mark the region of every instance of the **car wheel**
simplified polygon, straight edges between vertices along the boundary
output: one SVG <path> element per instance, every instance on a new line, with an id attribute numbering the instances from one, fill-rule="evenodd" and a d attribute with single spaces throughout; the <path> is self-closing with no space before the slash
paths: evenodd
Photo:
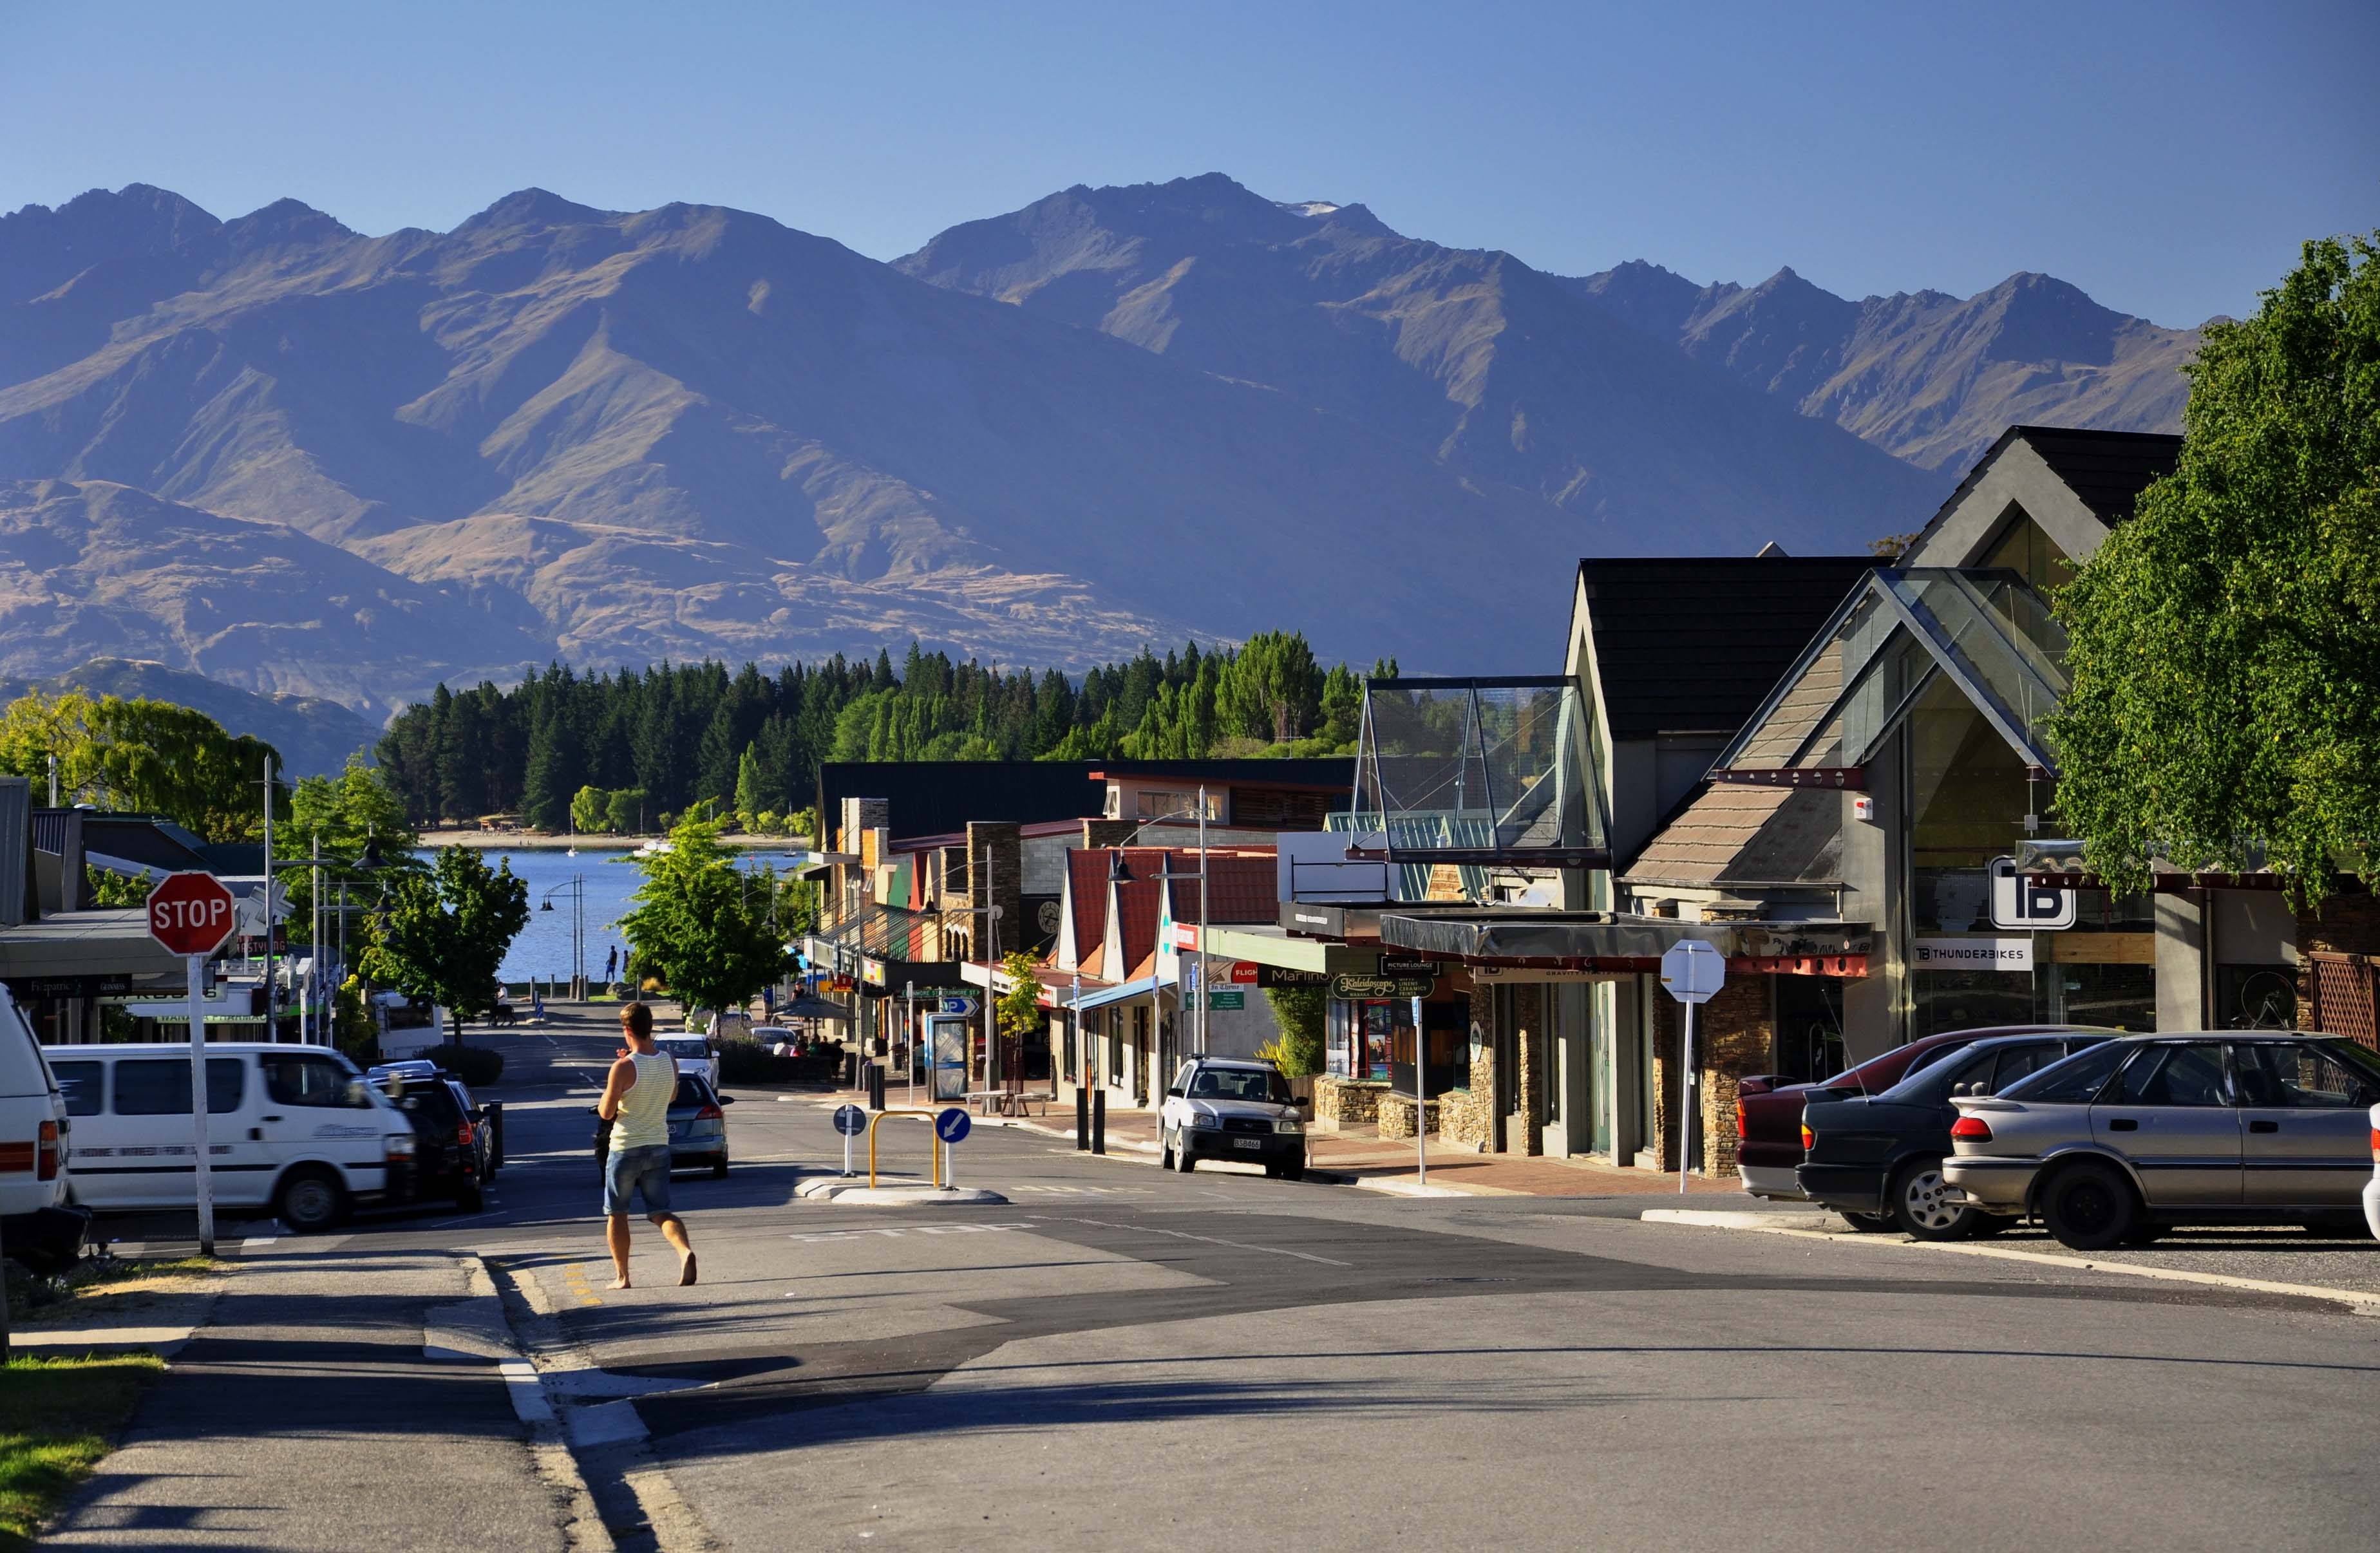
<path id="1" fill-rule="evenodd" d="M 1169 1130 L 1160 1134 L 1160 1165 L 1161 1170 L 1170 1171 L 1175 1169 L 1176 1156 L 1172 1133 Z"/>
<path id="2" fill-rule="evenodd" d="M 1891 1231 L 1898 1227 L 1890 1215 L 1844 1212 L 1839 1215 L 1855 1231 L 1864 1233 L 1879 1233 Z"/>
<path id="3" fill-rule="evenodd" d="M 318 1165 L 295 1169 L 283 1179 L 274 1199 L 275 1212 L 281 1222 L 297 1234 L 324 1233 L 345 1219 L 348 1207 L 346 1190 L 334 1173 Z"/>
<path id="4" fill-rule="evenodd" d="M 1174 1169 L 1181 1173 L 1191 1173 L 1195 1171 L 1196 1160 L 1177 1129 L 1174 1148 Z"/>
<path id="5" fill-rule="evenodd" d="M 1293 1182 L 1301 1181 L 1305 1174 L 1305 1167 L 1301 1164 L 1290 1164 L 1282 1167 L 1281 1171 L 1281 1178 Z"/>
<path id="6" fill-rule="evenodd" d="M 711 1172 L 713 1179 L 727 1179 L 729 1172 L 729 1162 L 727 1159 L 722 1157 L 712 1165 Z"/>
<path id="7" fill-rule="evenodd" d="M 2041 1195 L 2040 1214 L 2054 1238 L 2070 1249 L 2087 1251 L 2106 1250 L 2120 1243 L 2138 1227 L 2139 1210 L 2129 1182 L 2111 1166 L 2085 1161 L 2070 1167 L 2055 1177 Z"/>
<path id="8" fill-rule="evenodd" d="M 467 1213 L 477 1213 L 484 1207 L 484 1192 L 480 1183 L 475 1180 L 459 1185 L 454 1195 L 455 1205 L 461 1211 Z"/>
<path id="9" fill-rule="evenodd" d="M 1934 1242 L 1965 1239 L 1979 1210 L 1953 1195 L 1954 1191 L 1942 1177 L 1942 1160 L 1937 1158 L 1922 1158 L 1909 1161 L 1894 1173 L 1887 1199 L 1895 1226 L 1917 1240 Z"/>

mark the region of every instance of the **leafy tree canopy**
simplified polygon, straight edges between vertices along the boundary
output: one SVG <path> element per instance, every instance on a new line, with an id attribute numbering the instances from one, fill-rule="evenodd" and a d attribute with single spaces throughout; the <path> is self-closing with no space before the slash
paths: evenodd
<path id="1" fill-rule="evenodd" d="M 2209 325 L 2194 363 L 2179 467 L 2142 493 L 2134 518 L 2118 527 L 2054 602 L 2070 637 L 2070 691 L 2050 726 L 2064 766 L 2057 807 L 2096 872 L 2119 890 L 2145 886 L 2153 856 L 2188 869 L 2242 870 L 2265 861 L 2286 872 L 2301 899 L 2319 901 L 2340 870 L 2374 879 L 2380 828 L 2380 235 L 2305 244 L 2301 261 L 2244 322 Z"/>
<path id="2" fill-rule="evenodd" d="M 477 850 L 458 845 L 440 849 L 431 869 L 402 872 L 390 879 L 376 927 L 376 943 L 362 955 L 361 967 L 368 977 L 445 1006 L 454 1019 L 454 1037 L 459 1043 L 463 1020 L 490 1015 L 496 999 L 498 968 L 512 941 L 527 925 L 529 914 L 527 884 L 502 863 L 492 871 Z"/>
<path id="3" fill-rule="evenodd" d="M 251 839 L 261 832 L 266 761 L 279 769 L 278 754 L 263 740 L 230 734 L 206 714 L 168 702 L 67 692 L 52 697 L 36 690 L 0 709 L 0 770 L 30 778 L 37 796 L 46 797 L 51 758 L 56 757 L 60 801 L 164 816 L 214 843 Z M 285 789 L 275 805 L 287 803 Z"/>
<path id="4" fill-rule="evenodd" d="M 703 818 L 683 819 L 670 832 L 668 849 L 636 856 L 644 880 L 632 897 L 636 906 L 618 920 L 639 974 L 658 977 L 688 1008 L 739 1009 L 766 986 L 792 970 L 785 935 L 774 922 L 778 885 L 771 869 L 748 874 L 735 867 L 734 855 L 721 843 L 721 825 Z"/>

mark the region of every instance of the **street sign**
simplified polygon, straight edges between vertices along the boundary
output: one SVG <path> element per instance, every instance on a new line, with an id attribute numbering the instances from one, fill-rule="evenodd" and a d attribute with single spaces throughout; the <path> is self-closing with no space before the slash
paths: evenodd
<path id="1" fill-rule="evenodd" d="M 1209 1009 L 1213 1011 L 1244 1011 L 1245 1004 L 1245 994 L 1244 989 L 1216 989 L 1209 994 Z"/>
<path id="2" fill-rule="evenodd" d="M 1712 944 L 1697 940 L 1681 940 L 1662 955 L 1660 978 L 1665 988 L 1683 1005 L 1682 1017 L 1679 1115 L 1686 1122 L 1679 1130 L 1679 1191 L 1685 1194 L 1690 1163 L 1688 1146 L 1695 1114 L 1693 1094 L 1697 1074 L 1694 1059 L 1694 1008 L 1713 997 L 1724 985 L 1726 971 L 1726 959 Z"/>
<path id="3" fill-rule="evenodd" d="M 833 1114 L 833 1125 L 838 1133 L 847 1137 L 861 1134 L 866 1131 L 868 1123 L 867 1112 L 857 1105 L 845 1104 L 839 1107 Z"/>
<path id="4" fill-rule="evenodd" d="M 1683 940 L 1671 946 L 1661 958 L 1660 980 L 1667 990 L 1682 1003 L 1705 1003 L 1723 987 L 1726 968 L 1725 958 L 1709 943 L 1697 940 Z"/>
<path id="5" fill-rule="evenodd" d="M 180 956 L 211 955 L 234 931 L 237 916 L 236 903 L 229 890 L 212 875 L 199 870 L 170 873 L 152 889 L 147 899 L 147 921 L 152 937 L 168 952 Z"/>
<path id="6" fill-rule="evenodd" d="M 950 1107 L 939 1112 L 935 1120 L 935 1127 L 938 1134 L 946 1145 L 954 1145 L 963 1141 L 968 1134 L 971 1128 L 971 1121 L 968 1112 L 961 1107 Z"/>
<path id="7" fill-rule="evenodd" d="M 943 1014 L 968 1017 L 979 1012 L 981 1006 L 979 1001 L 972 995 L 948 995 L 941 1000 L 939 1012 Z"/>
<path id="8" fill-rule="evenodd" d="M 2072 928 L 2078 918 L 2078 891 L 2029 883 L 2019 871 L 2012 855 L 1994 858 L 1987 867 L 1990 921 L 1996 928 L 2028 930 L 2060 930 Z"/>

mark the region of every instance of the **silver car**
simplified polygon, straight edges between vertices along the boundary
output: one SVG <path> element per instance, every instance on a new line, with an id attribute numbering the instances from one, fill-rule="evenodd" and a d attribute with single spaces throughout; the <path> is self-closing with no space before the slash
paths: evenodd
<path id="1" fill-rule="evenodd" d="M 2200 1031 L 2112 1040 L 2034 1074 L 1993 1098 L 1952 1098 L 1959 1111 L 1944 1180 L 1990 1212 L 2037 1214 L 2058 1242 L 2080 1251 L 2145 1243 L 2174 1223 L 2296 1222 L 2324 1228 L 2352 1220 L 2373 1165 L 2367 1134 L 2367 1109 L 2380 1102 L 2380 1056 L 2338 1036 Z"/>

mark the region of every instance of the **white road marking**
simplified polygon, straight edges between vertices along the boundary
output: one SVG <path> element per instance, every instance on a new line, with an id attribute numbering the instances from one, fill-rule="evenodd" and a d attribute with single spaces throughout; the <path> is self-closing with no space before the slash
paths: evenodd
<path id="1" fill-rule="evenodd" d="M 565 1416 L 573 1445 L 585 1448 L 644 1438 L 647 1429 L 632 1401 L 622 1400 L 572 1408 Z"/>
<path id="2" fill-rule="evenodd" d="M 531 1425 L 553 1423 L 554 1414 L 534 1366 L 525 1359 L 501 1362 L 498 1368 L 516 1413 L 524 1423 Z"/>
<path id="3" fill-rule="evenodd" d="M 1284 1256 L 1336 1267 L 1348 1268 L 1354 1264 L 1287 1248 L 1265 1246 L 1148 1226 L 1130 1226 L 1075 1219 L 1074 1222 L 1111 1229 L 1134 1231 L 1262 1253 Z"/>
<path id="4" fill-rule="evenodd" d="M 1030 1223 L 954 1223 L 792 1234 L 789 1239 L 800 1244 L 852 1241 L 871 1237 L 898 1237 L 912 1233 L 928 1235 L 1029 1230 L 1037 1226 Z"/>

